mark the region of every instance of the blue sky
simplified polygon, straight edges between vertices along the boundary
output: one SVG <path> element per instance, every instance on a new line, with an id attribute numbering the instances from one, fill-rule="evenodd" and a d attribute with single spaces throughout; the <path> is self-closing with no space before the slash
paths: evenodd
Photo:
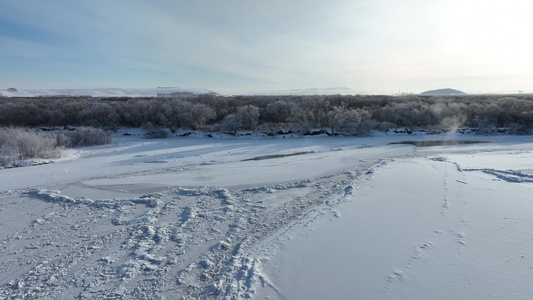
<path id="1" fill-rule="evenodd" d="M 93 0 L 89 1 L 29 0 L 22 1 L 0 0 L 0 88 L 100 88 L 107 87 L 140 88 L 162 86 L 175 86 L 185 88 L 204 88 L 234 94 L 305 88 L 349 87 L 363 94 L 391 94 L 399 91 L 420 92 L 431 89 L 451 87 L 471 93 L 533 91 L 533 43 L 530 39 L 532 2 L 524 0 L 492 1 L 458 0 L 332 0 L 283 1 L 279 0 L 150 0 Z"/>

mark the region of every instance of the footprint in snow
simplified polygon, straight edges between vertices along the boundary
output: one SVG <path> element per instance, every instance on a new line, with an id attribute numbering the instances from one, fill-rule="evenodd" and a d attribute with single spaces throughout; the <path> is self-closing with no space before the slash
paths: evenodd
<path id="1" fill-rule="evenodd" d="M 352 194 L 354 189 L 353 186 L 350 185 L 348 186 L 344 189 L 344 191 L 346 195 L 350 195 Z"/>
<path id="2" fill-rule="evenodd" d="M 393 282 L 402 281 L 406 278 L 406 274 L 404 271 L 398 270 L 389 275 L 388 280 L 389 282 Z"/>

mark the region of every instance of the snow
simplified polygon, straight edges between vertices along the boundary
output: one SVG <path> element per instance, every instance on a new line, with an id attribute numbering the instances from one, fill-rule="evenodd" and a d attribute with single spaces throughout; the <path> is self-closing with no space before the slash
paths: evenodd
<path id="1" fill-rule="evenodd" d="M 85 89 L 23 89 L 9 90 L 11 89 L 0 90 L 0 95 L 8 97 L 27 97 L 50 96 L 81 96 L 104 97 L 154 97 L 160 94 L 183 93 L 191 93 L 195 95 L 211 93 L 208 90 L 196 88 L 197 89 L 187 89 L 176 87 L 160 87 L 156 88 L 107 88 Z"/>
<path id="2" fill-rule="evenodd" d="M 291 239 L 273 253 L 270 248 L 266 253 L 256 250 L 258 259 L 263 261 L 263 270 L 275 282 L 277 291 L 259 290 L 259 294 L 281 294 L 287 299 L 350 299 L 527 299 L 532 291 L 531 278 L 533 271 L 531 216 L 533 209 L 531 202 L 531 185 L 509 186 L 509 182 L 497 180 L 493 177 L 475 172 L 460 172 L 452 162 L 437 162 L 422 158 L 396 160 L 381 168 L 370 181 L 335 209 L 342 212 L 342 217 L 333 221 L 327 215 L 290 234 Z"/>
<path id="3" fill-rule="evenodd" d="M 199 135 L 148 141 L 137 135 L 125 136 L 117 134 L 112 145 L 82 148 L 70 152 L 67 157 L 48 164 L 0 170 L 0 299 L 59 299 L 69 298 L 188 299 L 206 298 L 241 299 L 528 299 L 533 292 L 533 228 L 531 192 L 533 185 L 533 144 L 530 136 L 429 136 L 383 135 L 366 138 L 337 137 L 265 138 L 205 138 Z M 426 147 L 390 143 L 411 140 L 442 140 L 446 139 L 492 141 L 488 143 Z"/>

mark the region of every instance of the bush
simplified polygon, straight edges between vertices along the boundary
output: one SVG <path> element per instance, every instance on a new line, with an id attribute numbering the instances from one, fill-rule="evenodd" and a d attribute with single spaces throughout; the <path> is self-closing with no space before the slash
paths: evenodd
<path id="1" fill-rule="evenodd" d="M 62 148 L 71 147 L 77 147 L 107 144 L 111 142 L 113 133 L 110 131 L 106 131 L 101 129 L 88 127 L 82 127 L 74 131 L 65 131 L 58 133 L 46 133 L 30 132 L 14 128 L 0 129 L 0 166 L 12 165 L 19 161 L 34 158 L 42 158 L 46 159 L 60 156 L 59 152 Z"/>
<path id="2" fill-rule="evenodd" d="M 9 128 L 0 131 L 0 163 L 3 165 L 13 164 L 17 161 L 32 158 L 51 158 L 59 154 L 57 152 L 58 149 L 56 141 L 53 136 L 32 132 L 27 132 L 23 130 L 13 128 Z"/>
<path id="3" fill-rule="evenodd" d="M 8 145 L 2 144 L 1 140 L 0 143 L 0 166 L 3 166 L 12 164 L 17 160 L 19 156 L 18 151 L 14 145 Z M 2 133 L 0 133 L 0 140 L 2 137 Z"/>
<path id="4" fill-rule="evenodd" d="M 87 127 L 81 127 L 76 130 L 70 131 L 65 131 L 60 134 L 56 134 L 56 142 L 59 146 L 68 147 L 82 147 L 100 145 L 108 144 L 112 142 L 113 132 L 109 130 L 104 130 L 99 128 Z"/>

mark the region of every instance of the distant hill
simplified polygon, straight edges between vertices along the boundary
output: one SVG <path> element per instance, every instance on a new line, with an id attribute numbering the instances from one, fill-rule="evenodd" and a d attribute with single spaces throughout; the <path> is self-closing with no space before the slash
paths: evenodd
<path id="1" fill-rule="evenodd" d="M 444 88 L 446 89 L 439 89 L 426 91 L 420 94 L 423 95 L 437 96 L 452 95 L 466 95 L 466 93 L 461 91 L 449 88 Z"/>
<path id="2" fill-rule="evenodd" d="M 336 94 L 345 95 L 353 95 L 358 94 L 358 92 L 348 87 L 330 87 L 326 88 L 311 88 L 297 89 L 279 90 L 275 90 L 253 93 L 259 95 L 300 95 L 298 96 L 305 95 L 338 95 Z"/>
<path id="3" fill-rule="evenodd" d="M 158 87 L 156 88 L 131 88 L 127 89 L 117 88 L 76 89 L 19 89 L 11 88 L 4 90 L 0 90 L 1 95 L 9 97 L 27 97 L 50 96 L 81 96 L 104 97 L 147 97 L 182 96 L 194 96 L 213 93 L 213 92 L 206 89 L 187 89 L 176 87 Z"/>

